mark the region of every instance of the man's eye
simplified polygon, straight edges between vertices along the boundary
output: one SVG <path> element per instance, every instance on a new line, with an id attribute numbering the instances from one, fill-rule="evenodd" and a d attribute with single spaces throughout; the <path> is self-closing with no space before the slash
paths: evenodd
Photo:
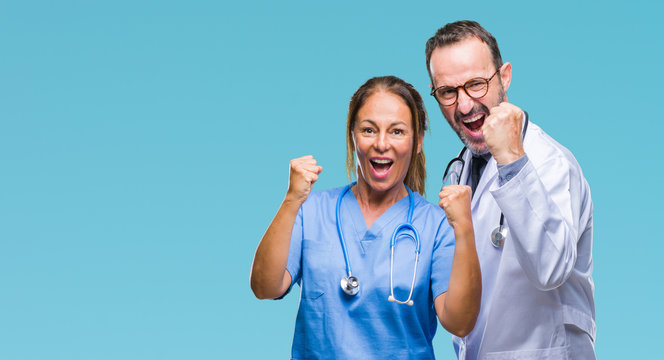
<path id="1" fill-rule="evenodd" d="M 472 91 L 479 91 L 483 90 L 486 85 L 486 83 L 482 81 L 471 81 L 467 83 L 465 87 L 469 90 Z"/>
<path id="2" fill-rule="evenodd" d="M 448 98 L 455 97 L 456 95 L 456 89 L 454 88 L 442 88 L 438 90 L 439 96 L 440 96 L 444 98 Z"/>

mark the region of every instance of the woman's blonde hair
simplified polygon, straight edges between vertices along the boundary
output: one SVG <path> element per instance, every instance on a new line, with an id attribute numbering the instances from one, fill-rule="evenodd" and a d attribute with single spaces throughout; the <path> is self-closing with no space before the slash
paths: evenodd
<path id="1" fill-rule="evenodd" d="M 347 132 L 346 141 L 347 147 L 346 168 L 349 181 L 356 176 L 355 155 L 355 147 L 353 139 L 353 132 L 357 119 L 357 114 L 370 95 L 378 91 L 386 91 L 401 97 L 410 108 L 414 138 L 410 162 L 404 183 L 414 191 L 425 194 L 425 180 L 426 176 L 425 161 L 425 155 L 422 148 L 418 153 L 418 139 L 428 128 L 428 119 L 422 98 L 412 85 L 395 76 L 372 77 L 360 87 L 351 98 L 347 120 Z"/>

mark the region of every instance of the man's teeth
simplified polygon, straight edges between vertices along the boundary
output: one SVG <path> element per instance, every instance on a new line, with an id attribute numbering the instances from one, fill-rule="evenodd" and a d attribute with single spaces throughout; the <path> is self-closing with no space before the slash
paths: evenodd
<path id="1" fill-rule="evenodd" d="M 392 161 L 387 159 L 376 159 L 372 160 L 372 161 L 378 164 L 388 164 L 392 163 Z"/>
<path id="2" fill-rule="evenodd" d="M 482 118 L 483 114 L 479 114 L 469 118 L 462 121 L 467 124 L 467 123 L 471 123 L 478 120 Z"/>

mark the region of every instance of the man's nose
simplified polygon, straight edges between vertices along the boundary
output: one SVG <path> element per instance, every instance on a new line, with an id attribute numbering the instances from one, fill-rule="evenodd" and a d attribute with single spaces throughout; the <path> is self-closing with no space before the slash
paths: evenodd
<path id="1" fill-rule="evenodd" d="M 458 91 L 457 104 L 457 110 L 463 114 L 467 114 L 473 109 L 474 105 L 474 101 L 463 89 L 459 89 Z"/>

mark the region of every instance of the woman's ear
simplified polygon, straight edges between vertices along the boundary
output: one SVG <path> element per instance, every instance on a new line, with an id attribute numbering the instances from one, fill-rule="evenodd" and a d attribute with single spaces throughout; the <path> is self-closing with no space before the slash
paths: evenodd
<path id="1" fill-rule="evenodd" d="M 424 134 L 424 132 L 420 132 L 420 133 L 417 138 L 418 143 L 417 148 L 417 154 L 419 154 L 422 150 Z"/>

